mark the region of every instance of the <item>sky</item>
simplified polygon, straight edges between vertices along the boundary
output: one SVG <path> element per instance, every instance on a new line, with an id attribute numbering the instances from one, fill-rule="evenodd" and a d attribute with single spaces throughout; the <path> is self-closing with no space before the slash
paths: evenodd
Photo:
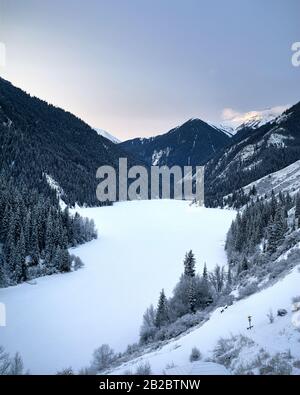
<path id="1" fill-rule="evenodd" d="M 292 66 L 292 43 L 300 41 L 300 0 L 292 0 L 80 0 L 0 0 L 0 53 L 5 44 L 5 65 L 0 63 L 0 75 L 28 92 L 77 115 L 93 127 L 104 129 L 123 140 L 139 136 L 150 136 L 163 133 L 191 118 L 200 118 L 207 121 L 218 123 L 225 121 L 231 114 L 242 118 L 246 114 L 270 108 L 282 108 L 300 101 L 300 67 Z"/>

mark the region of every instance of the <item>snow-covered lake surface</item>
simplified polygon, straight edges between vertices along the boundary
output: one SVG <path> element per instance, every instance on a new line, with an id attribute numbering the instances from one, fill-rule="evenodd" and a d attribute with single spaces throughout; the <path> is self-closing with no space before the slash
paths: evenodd
<path id="1" fill-rule="evenodd" d="M 196 256 L 198 270 L 202 272 L 204 261 L 210 270 L 217 264 L 225 264 L 226 260 L 224 245 L 226 233 L 235 215 L 235 211 L 190 207 L 187 201 L 157 200 L 153 201 L 127 202 L 116 204 L 112 207 L 79 209 L 80 214 L 94 219 L 99 233 L 98 239 L 70 251 L 81 257 L 85 264 L 84 268 L 72 273 L 47 277 L 38 279 L 36 285 L 25 284 L 0 290 L 0 302 L 5 302 L 7 314 L 7 327 L 0 327 L 0 343 L 10 352 L 20 351 L 26 367 L 33 373 L 53 373 L 62 368 L 71 366 L 76 370 L 89 364 L 94 349 L 104 343 L 108 343 L 117 351 L 125 350 L 127 344 L 137 341 L 143 313 L 150 303 L 156 303 L 162 287 L 169 296 L 183 269 L 182 262 L 186 251 L 192 248 Z"/>

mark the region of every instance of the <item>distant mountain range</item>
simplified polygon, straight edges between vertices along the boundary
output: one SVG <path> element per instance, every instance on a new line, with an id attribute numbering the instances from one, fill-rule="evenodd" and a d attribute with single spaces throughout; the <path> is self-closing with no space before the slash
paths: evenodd
<path id="1" fill-rule="evenodd" d="M 5 177 L 14 179 L 17 184 L 43 192 L 50 188 L 48 180 L 53 180 L 60 188 L 62 192 L 61 197 L 67 204 L 92 205 L 98 204 L 95 193 L 97 182 L 95 175 L 98 167 L 104 164 L 108 164 L 118 168 L 118 158 L 127 157 L 129 166 L 137 164 L 166 166 L 206 165 L 206 203 L 211 206 L 220 205 L 223 197 L 269 174 L 284 168 L 300 159 L 300 102 L 273 119 L 269 112 L 264 112 L 264 117 L 259 119 L 254 117 L 233 130 L 226 130 L 220 126 L 212 125 L 199 119 L 192 119 L 164 134 L 148 138 L 137 138 L 120 143 L 116 138 L 101 129 L 96 131 L 72 114 L 29 95 L 0 77 L 0 142 L 2 151 L 0 159 L 1 172 Z"/>
<path id="2" fill-rule="evenodd" d="M 206 165 L 206 183 L 207 187 L 206 194 L 209 204 L 214 205 L 220 204 L 222 196 L 226 195 L 244 186 L 269 174 L 277 171 L 295 162 L 300 159 L 300 102 L 295 105 L 276 118 L 256 128 L 245 127 L 239 130 L 237 134 L 231 139 L 231 144 L 219 151 Z"/>
<path id="3" fill-rule="evenodd" d="M 222 148 L 230 144 L 230 137 L 220 129 L 218 129 L 199 119 L 190 119 L 190 120 L 164 134 L 149 138 L 137 138 L 120 143 L 121 148 L 145 161 L 150 165 L 165 165 L 170 166 L 177 165 L 181 166 L 190 165 L 200 165 L 205 163 L 217 153 Z"/>
<path id="4" fill-rule="evenodd" d="M 232 144 L 231 137 L 235 141 L 246 135 L 250 132 L 270 122 L 274 122 L 278 114 L 271 109 L 262 111 L 250 112 L 245 121 L 237 126 L 229 122 L 221 124 L 213 124 L 196 118 L 190 120 L 166 133 L 148 138 L 135 138 L 124 142 L 120 144 L 123 149 L 145 161 L 150 165 L 166 165 L 170 166 L 175 165 L 200 165 L 205 163 L 219 152 L 222 148 Z"/>
<path id="5" fill-rule="evenodd" d="M 251 115 L 240 125 L 236 127 L 209 124 L 199 119 L 192 119 L 162 135 L 148 138 L 137 138 L 120 143 L 121 148 L 143 160 L 150 165 L 169 166 L 177 165 L 181 166 L 188 165 L 206 165 L 206 203 L 213 206 L 222 204 L 222 197 L 227 195 L 271 173 L 278 171 L 300 159 L 300 102 L 279 115 L 270 110 L 255 112 Z"/>

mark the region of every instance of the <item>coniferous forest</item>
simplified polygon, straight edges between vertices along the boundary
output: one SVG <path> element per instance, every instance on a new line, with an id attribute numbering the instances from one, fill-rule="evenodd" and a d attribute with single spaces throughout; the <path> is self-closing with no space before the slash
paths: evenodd
<path id="1" fill-rule="evenodd" d="M 78 214 L 70 215 L 68 208 L 61 210 L 57 197 L 53 193 L 46 197 L 35 190 L 24 187 L 18 190 L 12 179 L 8 180 L 1 174 L 0 181 L 0 240 L 1 244 L 0 263 L 0 287 L 14 285 L 24 281 L 28 281 L 40 276 L 62 272 L 67 272 L 82 265 L 78 260 L 79 258 L 70 255 L 67 249 L 98 237 L 92 220 L 81 218 Z"/>
<path id="2" fill-rule="evenodd" d="M 97 237 L 93 222 L 82 218 L 78 214 L 70 215 L 68 208 L 61 210 L 59 203 L 60 198 L 67 206 L 82 205 L 94 205 L 111 204 L 99 202 L 96 197 L 96 169 L 105 163 L 117 167 L 119 157 L 128 157 L 128 164 L 133 163 L 132 159 L 108 139 L 104 138 L 82 121 L 73 115 L 42 100 L 31 96 L 0 77 L 0 143 L 1 147 L 0 164 L 0 287 L 12 285 L 48 274 L 70 271 L 72 266 L 81 266 L 76 257 L 71 257 L 67 249 Z M 59 184 L 59 195 L 49 180 Z"/>

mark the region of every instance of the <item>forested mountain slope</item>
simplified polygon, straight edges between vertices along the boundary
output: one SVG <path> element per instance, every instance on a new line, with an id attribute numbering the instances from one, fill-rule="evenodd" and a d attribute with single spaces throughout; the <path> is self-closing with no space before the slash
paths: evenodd
<path id="1" fill-rule="evenodd" d="M 206 164 L 206 200 L 209 205 L 222 205 L 222 197 L 235 191 L 248 184 L 269 174 L 277 171 L 291 164 L 300 159 L 300 103 L 299 103 L 287 110 L 275 120 L 264 125 L 248 133 L 242 133 L 234 137 L 230 146 L 223 149 L 213 158 Z"/>
<path id="2" fill-rule="evenodd" d="M 96 171 L 99 166 L 106 164 L 117 168 L 119 157 L 129 157 L 129 165 L 136 163 L 129 155 L 124 153 L 120 147 L 100 135 L 81 120 L 70 113 L 55 107 L 37 98 L 30 96 L 7 81 L 0 78 L 0 141 L 1 149 L 0 164 L 1 170 L 6 178 L 12 177 L 19 186 L 25 185 L 29 188 L 34 188 L 47 195 L 51 193 L 44 174 L 50 175 L 57 182 L 64 192 L 61 197 L 67 204 L 92 205 L 98 204 L 96 197 Z"/>

